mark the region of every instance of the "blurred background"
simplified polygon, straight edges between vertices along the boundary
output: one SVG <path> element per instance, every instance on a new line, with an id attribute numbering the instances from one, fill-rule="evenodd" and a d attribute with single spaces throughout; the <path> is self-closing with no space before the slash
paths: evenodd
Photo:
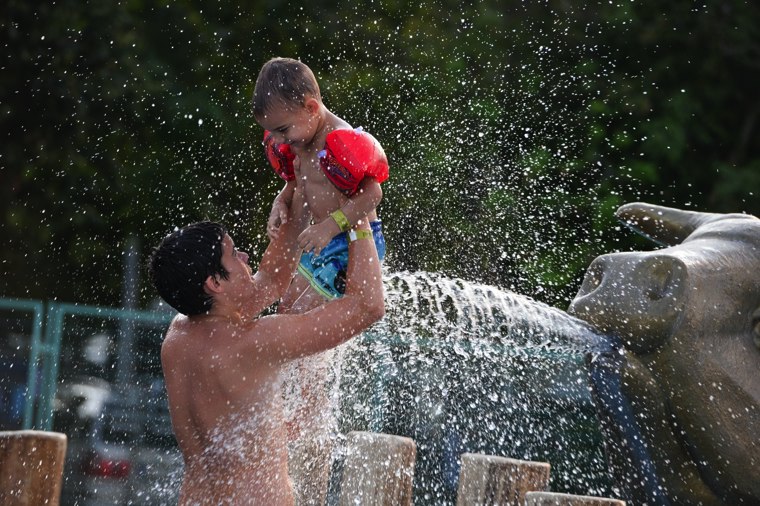
<path id="1" fill-rule="evenodd" d="M 114 306 L 121 303 L 123 259 L 130 237 L 135 237 L 141 266 L 150 248 L 172 229 L 206 217 L 226 223 L 238 243 L 257 258 L 267 244 L 263 225 L 280 183 L 266 163 L 260 143 L 262 133 L 250 113 L 251 92 L 259 67 L 272 56 L 298 57 L 316 72 L 328 109 L 374 134 L 384 146 L 393 169 L 380 210 L 387 232 L 389 269 L 437 271 L 498 285 L 564 308 L 577 290 L 584 269 L 597 254 L 629 247 L 630 234 L 618 232 L 611 213 L 620 203 L 638 200 L 702 211 L 760 213 L 760 98 L 760 6 L 750 1 L 670 2 L 481 1 L 363 2 L 314 1 L 302 6 L 274 0 L 247 3 L 190 1 L 24 2 L 9 0 L 2 8 L 0 59 L 0 237 L 0 295 Z M 138 306 L 147 306 L 156 296 L 140 276 Z"/>
<path id="2" fill-rule="evenodd" d="M 282 185 L 266 162 L 249 102 L 260 65 L 273 56 L 298 57 L 315 71 L 327 107 L 354 126 L 362 126 L 383 144 L 392 168 L 380 208 L 388 243 L 386 270 L 438 273 L 517 293 L 565 310 L 592 259 L 605 252 L 652 248 L 615 222 L 612 212 L 624 202 L 641 201 L 700 211 L 760 214 L 760 5 L 753 1 L 570 1 L 312 1 L 302 5 L 276 0 L 254 2 L 166 1 L 5 1 L 0 9 L 0 280 L 0 429 L 34 426 L 64 431 L 71 438 L 64 504 L 85 504 L 78 494 L 109 503 L 170 503 L 175 499 L 178 455 L 170 430 L 158 353 L 165 324 L 171 316 L 147 282 L 144 265 L 150 249 L 175 228 L 206 218 L 226 223 L 238 246 L 257 260 L 266 246 L 265 223 L 273 198 Z M 154 487 L 155 499 L 118 481 L 150 482 L 149 473 L 170 477 L 171 484 Z M 589 413 L 579 434 L 595 424 L 589 399 L 568 404 Z M 605 475 L 598 444 L 590 457 L 597 477 Z M 581 377 L 573 365 L 567 377 Z"/>

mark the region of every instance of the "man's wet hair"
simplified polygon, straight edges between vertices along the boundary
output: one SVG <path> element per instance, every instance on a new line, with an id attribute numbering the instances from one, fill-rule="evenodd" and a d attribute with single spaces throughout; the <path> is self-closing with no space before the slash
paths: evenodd
<path id="1" fill-rule="evenodd" d="M 252 105 L 253 113 L 256 118 L 261 118 L 273 107 L 279 105 L 302 105 L 309 95 L 321 101 L 320 90 L 316 79 L 310 68 L 303 63 L 295 59 L 278 57 L 269 60 L 262 67 L 257 78 L 254 90 Z"/>
<path id="2" fill-rule="evenodd" d="M 158 246 L 153 249 L 148 261 L 148 272 L 153 285 L 163 300 L 179 312 L 189 316 L 203 314 L 212 308 L 213 298 L 204 291 L 205 280 L 210 276 L 228 279 L 229 273 L 222 265 L 222 242 L 227 232 L 224 226 L 216 222 L 204 221 L 188 225 L 164 237 Z"/>

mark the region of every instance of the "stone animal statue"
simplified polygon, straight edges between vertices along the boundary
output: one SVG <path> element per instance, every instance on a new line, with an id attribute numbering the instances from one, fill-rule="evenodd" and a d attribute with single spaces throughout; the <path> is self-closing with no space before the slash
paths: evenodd
<path id="1" fill-rule="evenodd" d="M 617 352 L 589 357 L 592 391 L 596 397 L 610 468 L 621 494 L 634 505 L 760 505 L 760 219 L 750 215 L 691 212 L 643 203 L 624 204 L 615 214 L 622 222 L 665 248 L 647 252 L 628 252 L 603 255 L 593 261 L 568 312 L 588 322 L 601 331 L 619 339 L 620 348 Z"/>

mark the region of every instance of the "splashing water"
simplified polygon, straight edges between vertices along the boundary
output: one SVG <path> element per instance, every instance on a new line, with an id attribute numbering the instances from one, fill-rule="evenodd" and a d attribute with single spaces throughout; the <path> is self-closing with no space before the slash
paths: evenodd
<path id="1" fill-rule="evenodd" d="M 283 373 L 284 412 L 290 434 L 288 471 L 300 504 L 335 504 L 340 495 L 341 466 L 346 454 L 345 434 L 356 429 L 411 437 L 417 444 L 414 488 L 415 504 L 454 504 L 459 473 L 459 455 L 469 452 L 551 462 L 553 490 L 591 495 L 607 495 L 610 491 L 597 421 L 586 381 L 587 373 L 582 356 L 611 350 L 609 340 L 581 321 L 557 309 L 495 287 L 425 272 L 398 272 L 385 274 L 386 317 L 362 335 L 337 349 L 301 360 Z M 265 423 L 254 408 L 246 418 L 229 423 L 238 427 L 217 437 L 212 449 L 228 455 L 246 455 L 251 428 Z M 169 505 L 181 484 L 182 471 L 181 467 L 140 497 Z"/>
<path id="2" fill-rule="evenodd" d="M 414 484 L 416 504 L 447 504 L 455 500 L 461 452 L 478 452 L 524 459 L 547 460 L 552 464 L 552 489 L 576 493 L 605 494 L 608 488 L 599 432 L 586 381 L 584 354 L 611 350 L 610 341 L 584 323 L 561 311 L 516 294 L 493 287 L 423 272 L 386 273 L 386 318 L 364 334 L 309 366 L 311 373 L 298 378 L 311 382 L 324 381 L 324 373 L 314 372 L 329 361 L 331 369 L 330 393 L 324 397 L 331 415 L 318 418 L 311 428 L 322 429 L 320 437 L 302 440 L 301 447 L 311 445 L 307 467 L 315 469 L 331 450 L 334 461 L 327 504 L 339 497 L 341 463 L 345 453 L 342 435 L 352 430 L 367 430 L 407 436 L 417 441 L 418 453 Z M 285 398 L 294 414 L 304 401 L 292 392 Z M 302 491 L 313 490 L 312 483 L 295 483 Z M 313 451 L 314 440 L 322 441 L 322 451 Z"/>
<path id="3" fill-rule="evenodd" d="M 514 347 L 517 352 L 526 349 L 542 349 L 568 353 L 596 352 L 611 350 L 608 339 L 583 322 L 555 308 L 532 300 L 524 296 L 501 290 L 495 287 L 425 272 L 399 272 L 385 277 L 387 317 L 374 329 L 383 334 L 423 337 L 479 339 Z"/>

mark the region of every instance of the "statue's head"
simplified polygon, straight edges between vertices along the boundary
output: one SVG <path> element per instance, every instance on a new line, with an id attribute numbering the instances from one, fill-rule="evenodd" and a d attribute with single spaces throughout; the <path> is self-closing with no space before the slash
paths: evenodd
<path id="1" fill-rule="evenodd" d="M 655 251 L 607 254 L 595 259 L 587 271 L 583 284 L 568 311 L 608 334 L 617 335 L 626 350 L 629 364 L 623 378 L 623 393 L 629 397 L 647 444 L 651 447 L 654 463 L 670 497 L 684 498 L 690 489 L 698 489 L 691 498 L 697 502 L 711 495 L 728 504 L 760 502 L 760 324 L 760 220 L 750 215 L 698 213 L 639 203 L 622 206 L 616 215 L 627 225 L 664 247 Z"/>

